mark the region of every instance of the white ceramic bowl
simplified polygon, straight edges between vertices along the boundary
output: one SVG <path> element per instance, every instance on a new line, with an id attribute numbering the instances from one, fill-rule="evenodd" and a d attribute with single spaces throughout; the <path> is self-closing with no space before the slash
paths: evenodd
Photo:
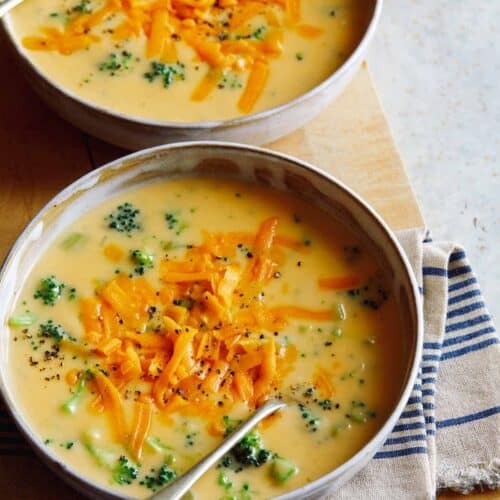
<path id="1" fill-rule="evenodd" d="M 20 429 L 41 459 L 77 489 L 93 498 L 120 498 L 110 490 L 93 483 L 65 465 L 43 442 L 42 438 L 31 431 L 16 401 L 16 396 L 9 382 L 8 365 L 8 336 L 6 326 L 14 303 L 30 270 L 43 250 L 74 220 L 109 196 L 142 183 L 188 175 L 207 175 L 234 178 L 264 184 L 300 197 L 321 208 L 350 226 L 359 234 L 368 239 L 385 264 L 393 279 L 393 292 L 399 302 L 403 327 L 401 333 L 405 341 L 405 373 L 401 380 L 399 398 L 394 402 L 391 414 L 376 435 L 356 455 L 339 467 L 317 480 L 280 498 L 301 500 L 315 497 L 329 489 L 339 487 L 363 467 L 382 445 L 396 423 L 408 399 L 415 381 L 421 354 L 423 338 L 422 320 L 418 288 L 405 254 L 389 228 L 376 213 L 351 190 L 333 177 L 312 166 L 288 156 L 253 147 L 226 143 L 200 142 L 167 145 L 135 153 L 113 162 L 85 175 L 61 192 L 47 204 L 24 230 L 10 252 L 0 273 L 0 372 L 0 391 L 8 408 Z"/>
<path id="2" fill-rule="evenodd" d="M 178 141 L 207 140 L 217 140 L 241 142 L 258 145 L 271 142 L 301 127 L 327 106 L 345 87 L 351 80 L 357 71 L 366 53 L 369 43 L 373 36 L 381 14 L 382 0 L 365 0 L 373 5 L 371 20 L 363 37 L 358 46 L 345 63 L 328 78 L 308 92 L 285 104 L 257 113 L 229 120 L 182 123 L 178 122 L 147 120 L 106 109 L 80 97 L 60 86 L 45 75 L 31 62 L 24 49 L 14 35 L 10 15 L 5 16 L 2 23 L 10 46 L 13 50 L 24 74 L 38 95 L 60 116 L 90 134 L 129 150 L 135 150 Z"/>

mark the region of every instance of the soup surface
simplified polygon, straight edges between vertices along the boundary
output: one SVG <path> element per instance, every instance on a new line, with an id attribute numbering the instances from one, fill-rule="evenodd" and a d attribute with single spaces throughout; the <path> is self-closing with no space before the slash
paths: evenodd
<path id="1" fill-rule="evenodd" d="M 266 420 L 199 482 L 191 492 L 196 499 L 252 499 L 272 497 L 311 482 L 349 459 L 377 432 L 398 397 L 402 372 L 402 343 L 398 308 L 383 267 L 367 245 L 346 226 L 305 202 L 274 190 L 233 181 L 202 178 L 186 178 L 145 185 L 107 200 L 79 218 L 52 242 L 30 273 L 9 320 L 11 382 L 23 415 L 41 440 L 68 465 L 99 484 L 142 499 L 180 474 L 212 449 L 254 409 L 270 397 L 284 398 L 289 407 Z"/>
<path id="2" fill-rule="evenodd" d="M 27 55 L 44 74 L 69 91 L 97 105 L 123 113 L 149 119 L 188 122 L 226 119 L 264 110 L 288 102 L 314 87 L 330 75 L 345 61 L 356 47 L 365 31 L 373 9 L 372 2 L 361 0 L 253 1 L 191 0 L 27 0 L 10 14 L 14 33 L 22 43 Z"/>

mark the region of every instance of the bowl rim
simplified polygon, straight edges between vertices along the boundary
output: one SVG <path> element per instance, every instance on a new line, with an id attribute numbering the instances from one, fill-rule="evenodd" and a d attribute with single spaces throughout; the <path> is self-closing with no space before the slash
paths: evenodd
<path id="1" fill-rule="evenodd" d="M 373 36 L 380 19 L 384 0 L 371 0 L 373 4 L 373 13 L 365 31 L 359 43 L 343 64 L 324 80 L 306 92 L 280 105 L 265 109 L 259 112 L 223 120 L 213 120 L 190 122 L 185 122 L 149 119 L 115 110 L 94 103 L 65 88 L 45 74 L 29 57 L 14 34 L 10 13 L 8 13 L 0 20 L 9 41 L 15 49 L 17 56 L 40 78 L 47 84 L 66 97 L 88 108 L 97 113 L 103 114 L 111 118 L 121 120 L 131 124 L 140 125 L 155 128 L 161 128 L 187 130 L 191 129 L 198 130 L 231 128 L 266 119 L 274 115 L 278 115 L 302 103 L 306 102 L 341 78 L 354 66 L 365 51 Z"/>
<path id="2" fill-rule="evenodd" d="M 167 144 L 141 150 L 118 158 L 84 174 L 60 191 L 42 207 L 21 232 L 8 253 L 0 270 L 0 285 L 4 280 L 7 272 L 25 241 L 43 218 L 46 212 L 68 199 L 76 192 L 92 189 L 94 184 L 91 180 L 100 178 L 101 174 L 107 171 L 119 172 L 132 161 L 132 169 L 139 169 L 147 159 L 179 149 L 190 149 L 197 148 L 206 149 L 215 148 L 249 152 L 258 155 L 268 156 L 293 164 L 300 169 L 310 171 L 323 178 L 329 183 L 334 184 L 350 197 L 372 220 L 384 232 L 397 255 L 410 285 L 409 305 L 415 312 L 415 340 L 406 371 L 404 384 L 401 389 L 399 399 L 384 423 L 364 446 L 342 464 L 326 474 L 303 486 L 279 496 L 275 499 L 287 500 L 304 498 L 326 487 L 327 484 L 340 477 L 350 469 L 360 470 L 355 468 L 363 458 L 372 458 L 394 427 L 408 401 L 417 377 L 423 349 L 423 314 L 418 284 L 407 256 L 392 230 L 376 211 L 347 185 L 333 175 L 307 162 L 290 155 L 260 147 L 224 141 L 188 141 Z M 119 495 L 116 491 L 94 482 L 68 465 L 48 447 L 44 446 L 41 437 L 34 432 L 15 403 L 15 398 L 10 398 L 7 381 L 0 370 L 0 396 L 19 430 L 38 456 L 67 482 L 81 491 L 103 494 L 108 498 L 132 498 L 123 495 Z M 2 325 L 6 325 L 6 318 L 0 318 Z"/>

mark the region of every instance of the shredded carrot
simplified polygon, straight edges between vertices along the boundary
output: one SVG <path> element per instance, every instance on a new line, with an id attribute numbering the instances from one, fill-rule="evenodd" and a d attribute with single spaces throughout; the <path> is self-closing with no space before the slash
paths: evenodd
<path id="1" fill-rule="evenodd" d="M 135 416 L 130 437 L 130 444 L 129 446 L 133 456 L 137 462 L 142 458 L 142 451 L 143 445 L 148 435 L 151 424 L 153 410 L 153 406 L 151 402 L 141 402 L 135 402 Z"/>
<path id="2" fill-rule="evenodd" d="M 200 82 L 191 95 L 191 99 L 194 101 L 201 101 L 205 99 L 216 87 L 222 78 L 223 72 L 220 68 L 211 68 Z"/>
<path id="3" fill-rule="evenodd" d="M 300 35 L 305 38 L 316 38 L 322 35 L 324 31 L 324 30 L 315 26 L 308 25 L 304 24 L 295 27 L 295 29 L 299 35 Z"/>
<path id="4" fill-rule="evenodd" d="M 29 50 L 56 51 L 64 55 L 87 49 L 108 36 L 117 41 L 143 36 L 146 38 L 146 57 L 151 60 L 171 64 L 179 62 L 177 46 L 181 43 L 187 44 L 195 53 L 198 59 L 208 65 L 207 72 L 190 98 L 195 101 L 205 100 L 221 81 L 224 73 L 230 70 L 239 73 L 250 70 L 248 81 L 239 102 L 239 109 L 244 113 L 251 112 L 264 89 L 269 75 L 269 60 L 278 57 L 283 53 L 284 30 L 288 26 L 305 38 L 313 38 L 321 35 L 323 30 L 315 26 L 302 23 L 301 0 L 170 0 L 166 2 L 129 0 L 108 0 L 102 7 L 92 12 L 72 12 L 69 21 L 63 29 L 42 25 L 40 36 L 26 36 L 21 43 Z M 267 29 L 256 35 L 252 26 L 252 21 L 262 15 L 267 21 Z M 114 15 L 119 15 L 122 20 L 108 34 L 102 25 Z M 221 16 L 221 9 L 225 15 Z"/>
<path id="5" fill-rule="evenodd" d="M 335 395 L 335 391 L 331 379 L 332 378 L 324 368 L 318 367 L 314 375 L 313 379 L 313 383 L 323 397 L 330 398 Z"/>
<path id="6" fill-rule="evenodd" d="M 69 370 L 66 375 L 65 378 L 67 383 L 72 386 L 76 385 L 79 379 L 80 374 L 80 370 L 76 368 L 72 368 L 74 369 Z"/>
<path id="7" fill-rule="evenodd" d="M 127 429 L 123 404 L 122 398 L 118 390 L 108 377 L 104 375 L 100 372 L 96 372 L 94 377 L 98 389 L 102 399 L 103 405 L 109 412 L 108 414 L 110 419 L 111 428 L 114 430 L 117 441 L 126 442 L 127 438 Z"/>
<path id="8" fill-rule="evenodd" d="M 251 70 L 246 87 L 238 103 L 239 109 L 244 113 L 250 113 L 263 91 L 269 76 L 269 67 L 267 63 L 260 61 L 256 61 Z"/>
<path id="9" fill-rule="evenodd" d="M 125 253 L 123 249 L 118 245 L 116 244 L 110 243 L 104 247 L 103 252 L 106 257 L 107 258 L 111 261 L 116 263 L 120 261 L 123 257 Z"/>

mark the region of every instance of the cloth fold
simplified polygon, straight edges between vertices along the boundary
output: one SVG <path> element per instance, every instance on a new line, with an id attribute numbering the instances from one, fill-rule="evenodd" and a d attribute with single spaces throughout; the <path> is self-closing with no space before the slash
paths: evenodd
<path id="1" fill-rule="evenodd" d="M 398 237 L 407 254 L 416 275 L 423 297 L 424 319 L 424 343 L 423 356 L 418 377 L 407 405 L 394 429 L 382 448 L 368 466 L 337 492 L 327 495 L 325 499 L 359 499 L 361 491 L 365 500 L 388 499 L 433 499 L 439 490 L 450 489 L 466 494 L 476 487 L 483 488 L 500 489 L 500 340 L 485 306 L 479 286 L 462 248 L 453 243 L 434 242 L 426 237 L 424 230 L 398 232 Z"/>

